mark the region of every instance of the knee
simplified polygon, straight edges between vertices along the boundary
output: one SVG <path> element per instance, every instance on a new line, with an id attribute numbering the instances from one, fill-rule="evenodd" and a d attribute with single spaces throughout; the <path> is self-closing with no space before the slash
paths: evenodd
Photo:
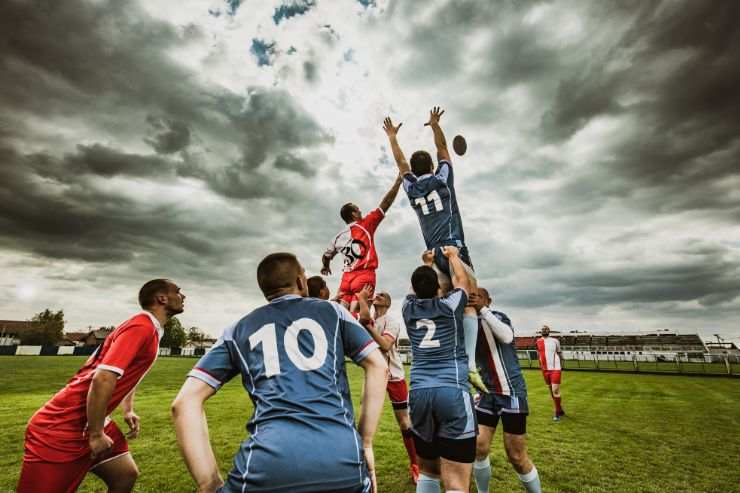
<path id="1" fill-rule="evenodd" d="M 134 463 L 127 471 L 122 475 L 121 482 L 131 487 L 131 490 L 138 479 L 140 472 L 137 466 Z"/>
<path id="2" fill-rule="evenodd" d="M 518 470 L 522 469 L 526 465 L 528 458 L 526 452 L 517 450 L 507 450 L 507 456 L 508 460 L 513 467 Z"/>
<path id="3" fill-rule="evenodd" d="M 478 460 L 482 460 L 489 457 L 489 447 L 484 446 L 484 444 L 480 444 L 482 445 L 476 445 L 476 450 L 475 459 Z"/>

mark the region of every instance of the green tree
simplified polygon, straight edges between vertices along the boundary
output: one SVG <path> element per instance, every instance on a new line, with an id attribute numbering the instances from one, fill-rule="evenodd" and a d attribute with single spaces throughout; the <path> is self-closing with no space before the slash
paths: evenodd
<path id="1" fill-rule="evenodd" d="M 199 328 L 194 326 L 189 328 L 187 334 L 187 342 L 197 346 L 202 347 L 204 340 L 206 336 L 204 332 L 199 329 Z"/>
<path id="2" fill-rule="evenodd" d="M 56 312 L 54 312 L 48 308 L 32 317 L 31 321 L 39 322 L 43 325 L 40 330 L 20 335 L 21 344 L 30 345 L 54 345 L 63 339 L 63 332 L 65 324 L 63 309 Z"/>
<path id="3" fill-rule="evenodd" d="M 175 317 L 171 317 L 166 323 L 163 328 L 164 334 L 160 341 L 160 347 L 181 347 L 185 345 L 186 339 L 186 333 L 180 321 Z"/>

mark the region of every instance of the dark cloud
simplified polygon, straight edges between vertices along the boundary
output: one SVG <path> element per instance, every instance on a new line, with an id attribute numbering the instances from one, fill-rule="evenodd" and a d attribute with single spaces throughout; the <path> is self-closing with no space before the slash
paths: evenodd
<path id="1" fill-rule="evenodd" d="M 189 128 L 184 122 L 148 115 L 147 121 L 155 132 L 155 136 L 144 139 L 158 154 L 171 154 L 182 150 L 189 145 L 191 136 Z"/>

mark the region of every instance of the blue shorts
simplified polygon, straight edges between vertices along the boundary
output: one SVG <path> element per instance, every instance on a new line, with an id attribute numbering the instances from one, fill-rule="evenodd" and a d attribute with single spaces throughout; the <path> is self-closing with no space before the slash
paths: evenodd
<path id="1" fill-rule="evenodd" d="M 426 442 L 433 442 L 439 438 L 459 440 L 477 436 L 477 424 L 470 394 L 466 390 L 452 387 L 437 387 L 411 390 L 409 398 L 410 415 L 413 432 L 421 439 Z"/>
<path id="2" fill-rule="evenodd" d="M 434 253 L 434 263 L 440 271 L 449 277 L 452 277 L 449 265 L 449 262 L 442 252 L 442 247 L 438 246 L 433 249 Z M 469 255 L 468 248 L 465 246 L 459 247 L 459 256 L 462 261 L 472 269 L 474 269 Z"/>
<path id="3" fill-rule="evenodd" d="M 479 399 L 476 400 L 475 409 L 480 412 L 491 415 L 501 415 L 502 413 L 517 414 L 528 414 L 528 403 L 526 395 L 522 396 L 510 396 L 498 394 L 481 394 Z"/>

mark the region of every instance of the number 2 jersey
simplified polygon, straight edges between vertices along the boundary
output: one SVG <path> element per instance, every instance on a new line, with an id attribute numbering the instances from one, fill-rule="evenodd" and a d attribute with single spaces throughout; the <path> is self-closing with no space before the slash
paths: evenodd
<path id="1" fill-rule="evenodd" d="M 467 296 L 464 290 L 457 288 L 450 291 L 446 296 L 427 299 L 419 299 L 413 294 L 408 295 L 402 308 L 402 313 L 412 348 L 412 362 L 410 376 L 412 390 L 434 387 L 450 387 L 468 389 L 468 360 L 465 350 L 462 320 L 464 309 L 467 303 Z"/>
<path id="2" fill-rule="evenodd" d="M 417 215 L 427 249 L 448 245 L 453 245 L 459 247 L 465 246 L 465 242 L 462 221 L 456 198 L 454 183 L 454 172 L 451 163 L 446 160 L 439 160 L 435 174 L 427 174 L 418 177 L 408 172 L 404 177 L 403 186 L 412 207 Z"/>
<path id="3" fill-rule="evenodd" d="M 358 324 L 348 311 L 336 303 L 291 295 L 272 300 L 269 304 L 255 310 L 224 331 L 217 344 L 198 362 L 189 375 L 217 389 L 238 374 L 254 405 L 254 413 L 246 427 L 251 436 L 242 442 L 226 482 L 225 491 L 312 492 L 330 490 L 354 490 L 369 484 L 360 437 L 355 428 L 353 408 L 345 368 L 345 355 L 358 364 L 378 347 L 366 330 Z"/>

